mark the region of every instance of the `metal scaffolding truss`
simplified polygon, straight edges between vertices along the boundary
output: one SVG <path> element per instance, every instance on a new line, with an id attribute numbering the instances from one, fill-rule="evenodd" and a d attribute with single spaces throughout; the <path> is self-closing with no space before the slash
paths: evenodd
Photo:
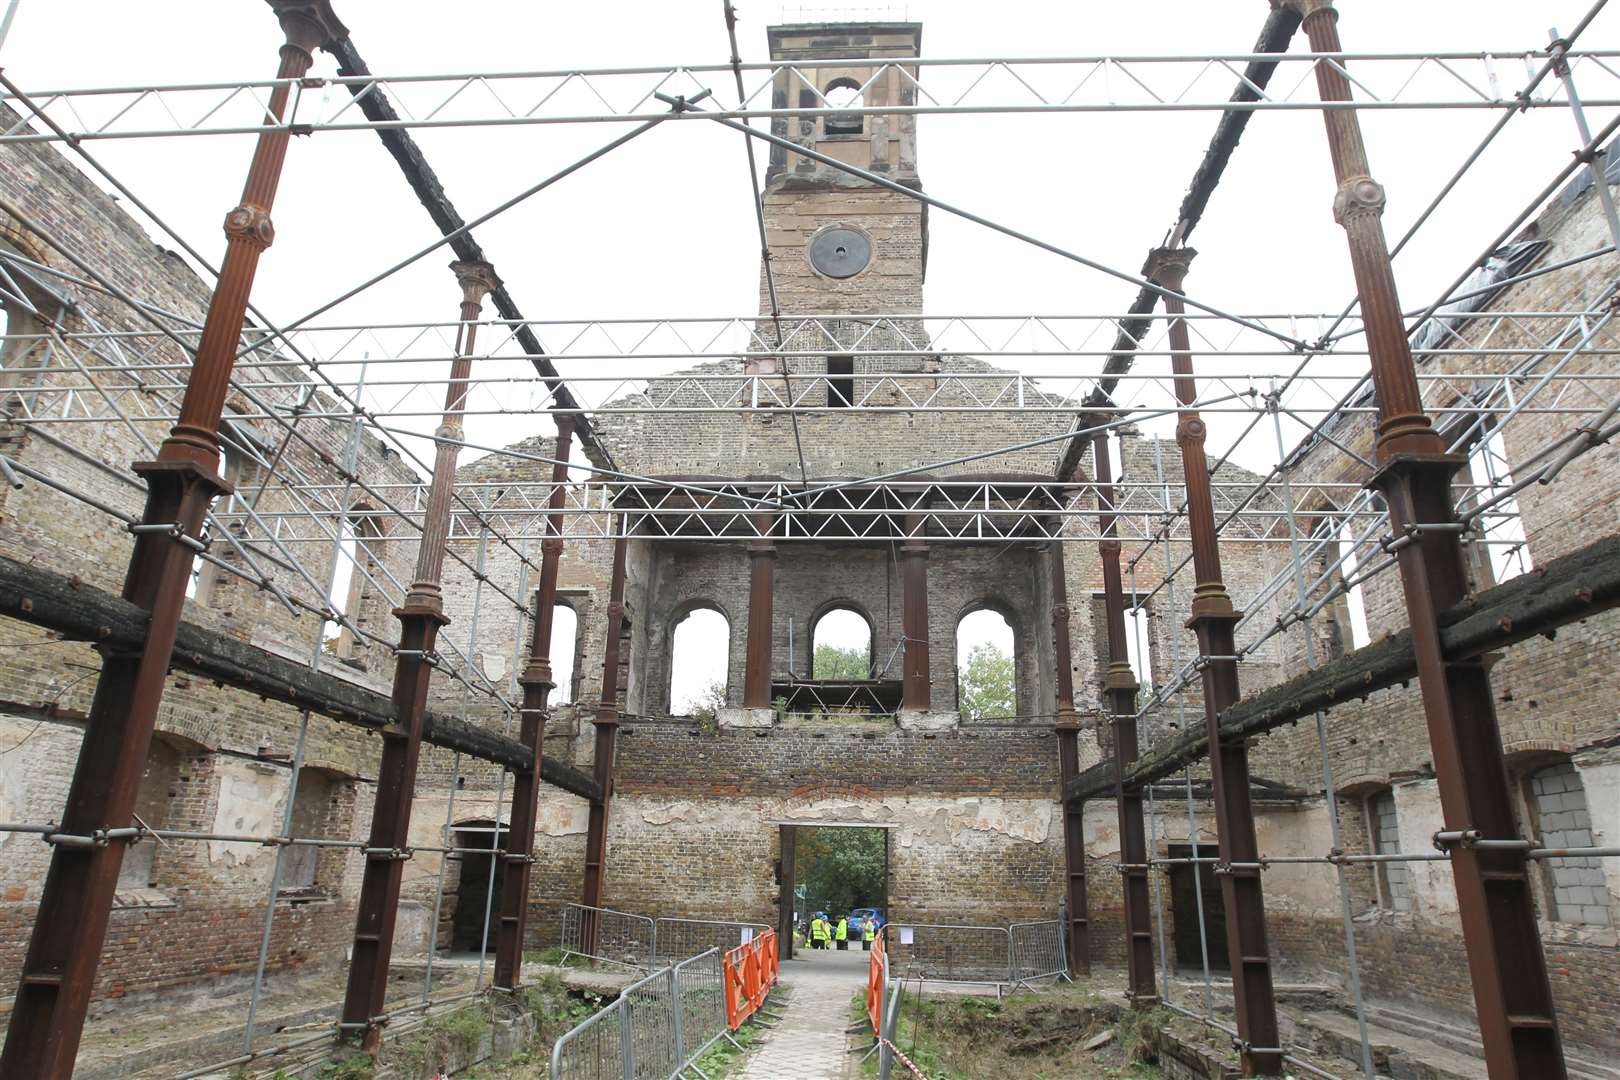
<path id="1" fill-rule="evenodd" d="M 28 90 L 28 94 L 60 125 L 63 133 L 30 131 L 22 123 L 0 132 L 0 142 L 120 139 L 191 135 L 256 134 L 263 130 L 269 97 L 279 85 L 289 90 L 292 102 L 280 126 L 293 133 L 664 120 L 670 118 L 657 97 L 711 92 L 720 104 L 707 115 L 736 119 L 814 119 L 822 116 L 1114 112 L 1447 109 L 1523 110 L 1567 105 L 1563 84 L 1554 82 L 1538 93 L 1520 94 L 1517 86 L 1549 57 L 1549 50 L 1515 48 L 1467 53 L 1232 53 L 1219 55 L 1093 56 L 1047 58 L 918 58 L 875 63 L 867 57 L 778 63 L 699 64 L 659 67 L 490 73 L 375 75 L 213 83 Z M 833 108 L 818 85 L 818 70 L 872 68 L 867 87 L 895 78 L 902 94 L 896 105 Z M 1620 106 L 1620 51 L 1571 50 L 1566 57 L 1589 86 L 1588 106 Z M 1355 103 L 1321 103 L 1315 95 L 1317 67 L 1348 72 L 1358 94 Z M 371 92 L 386 95 L 401 115 L 395 121 L 370 121 L 360 111 L 359 100 Z M 779 80 L 813 97 L 815 106 L 773 105 L 772 93 Z M 1255 63 L 1276 64 L 1278 73 L 1264 89 L 1244 73 Z M 1255 92 L 1252 100 L 1233 102 L 1233 80 Z M 740 79 L 737 94 L 728 86 L 735 67 Z"/>
<path id="2" fill-rule="evenodd" d="M 550 676 L 524 671 L 525 632 L 540 665 L 563 544 L 613 540 L 615 566 L 605 672 L 616 670 L 628 542 L 724 543 L 747 549 L 756 586 L 782 543 L 894 545 L 920 577 L 927 544 L 1040 545 L 1060 555 L 1069 540 L 1097 550 L 1108 582 L 1109 716 L 1125 743 L 1114 766 L 1123 828 L 1143 793 L 1156 838 L 1162 789 L 1124 784 L 1137 736 L 1188 730 L 1189 689 L 1204 684 L 1200 711 L 1224 691 L 1210 671 L 1281 658 L 1292 634 L 1444 533 L 1496 559 L 1529 560 L 1515 495 L 1551 483 L 1620 433 L 1614 258 L 1620 238 L 1605 155 L 1620 118 L 1591 131 L 1585 110 L 1620 108 L 1620 52 L 1574 47 L 1602 0 L 1564 42 L 1487 52 L 1344 53 L 1313 38 L 1315 51 L 991 59 L 853 59 L 505 73 L 373 75 L 26 91 L 0 79 L 18 116 L 0 143 L 62 143 L 125 195 L 131 193 L 85 150 L 96 141 L 248 133 L 266 138 L 370 130 L 385 137 L 443 235 L 305 316 L 280 325 L 238 310 L 224 334 L 222 386 L 236 397 L 220 436 L 262 470 L 258 484 L 202 502 L 196 531 L 139 512 L 163 491 L 84 448 L 82 433 L 114 426 L 149 459 L 166 452 L 203 364 L 205 325 L 109 281 L 90 250 L 0 199 L 0 208 L 68 265 L 0 250 L 0 304 L 35 317 L 9 331 L 0 378 L 13 426 L 110 481 L 118 498 L 0 451 L 0 478 L 84 503 L 139 539 L 166 536 L 211 567 L 256 585 L 315 626 L 309 671 L 320 671 L 323 636 L 340 628 L 401 666 L 428 664 L 460 685 L 462 712 L 521 726 L 537 774 Z M 1230 313 L 1181 295 L 1180 277 L 1126 273 L 817 153 L 793 125 L 826 116 L 1220 112 L 1218 132 L 1158 256 L 1179 251 L 1253 113 L 1316 111 L 1342 139 L 1358 113 L 1416 109 L 1496 111 L 1498 121 L 1388 253 L 1397 256 L 1515 115 L 1549 107 L 1576 118 L 1575 154 L 1433 301 L 1408 310 Z M 755 141 L 818 161 L 1140 288 L 1134 306 L 1092 314 L 784 313 L 768 259 L 761 315 L 548 319 L 485 318 L 464 291 L 461 321 L 318 322 L 327 311 L 448 245 L 468 264 L 472 230 L 657 123 L 706 119 L 743 131 L 762 246 L 767 243 Z M 418 129 L 628 122 L 642 125 L 467 224 L 457 216 L 407 133 Z M 725 424 L 788 416 L 798 477 L 715 479 L 638 474 L 585 436 L 691 414 Z M 1039 419 L 991 442 L 878 476 L 819 476 L 799 423 L 835 413 L 847 419 L 966 414 Z M 1372 376 L 1404 337 L 1417 370 L 1406 415 L 1427 415 L 1449 453 L 1469 459 L 1447 491 L 1449 522 L 1393 507 L 1371 445 L 1390 404 L 1374 398 Z M 404 538 L 474 581 L 471 627 L 428 648 L 355 623 L 331 597 L 342 561 L 391 604 L 430 622 L 418 588 L 374 555 Z M 1610 242 L 1550 261 L 1517 238 L 1554 197 L 1583 180 L 1597 189 Z M 1123 663 L 1122 578 L 1135 612 L 1194 610 L 1199 650 L 1172 631 L 1170 662 L 1139 701 Z M 1216 541 L 1241 544 L 1260 566 L 1228 613 L 1185 604 L 1189 569 L 1203 591 Z M 604 676 L 586 878 L 600 887 L 617 702 Z M 1168 475 L 1169 438 L 1152 440 L 1153 475 L 1108 476 L 1107 439 L 1129 426 L 1198 446 L 1186 476 Z M 818 70 L 870 69 L 866 87 L 898 86 L 898 101 L 854 108 L 826 101 Z M 490 679 L 476 659 L 486 603 L 514 618 L 510 678 Z M 1584 275 L 1560 308 L 1492 306 L 1506 288 L 1558 274 Z M 475 427 L 483 418 L 543 415 L 558 424 L 559 440 L 499 446 Z M 363 474 L 356 454 L 367 437 L 397 456 L 406 480 Z M 160 836 L 145 827 L 78 835 L 24 824 L 59 845 Z M 1285 1048 L 1256 1043 L 1241 1004 L 1238 1030 L 1247 1066 L 1275 1064 Z M 1221 415 L 1236 433 L 1212 464 L 1204 456 L 1202 414 Z M 498 481 L 454 464 L 467 451 L 512 469 Z M 1364 1022 L 1341 858 L 1350 985 Z M 1202 858 L 1195 843 L 1191 863 L 1259 872 L 1265 861 Z M 1150 860 L 1124 856 L 1128 891 L 1143 885 Z M 823 361 L 836 353 L 859 361 L 852 375 L 829 376 Z M 338 456 L 311 432 L 318 424 L 347 434 Z M 346 1015 L 346 1028 L 375 1037 L 381 1017 Z M 488 571 L 496 555 L 516 562 L 516 584 Z M 1184 775 L 1189 831 L 1197 838 L 1191 772 Z M 257 1059 L 251 1008 L 240 1062 Z M 1213 1024 L 1206 950 L 1203 1020 Z M 1334 790 L 1321 715 L 1325 791 Z M 294 771 L 300 768 L 309 712 L 303 712 Z M 1054 715 L 1073 720 L 1073 687 Z M 785 108 L 783 87 L 814 104 Z M 345 38 L 346 70 L 365 69 Z M 577 430 L 589 459 L 568 456 Z M 1557 857 L 1523 840 L 1529 858 Z M 1150 931 L 1132 921 L 1133 949 Z M 1031 451 L 1052 467 L 1030 472 Z"/>

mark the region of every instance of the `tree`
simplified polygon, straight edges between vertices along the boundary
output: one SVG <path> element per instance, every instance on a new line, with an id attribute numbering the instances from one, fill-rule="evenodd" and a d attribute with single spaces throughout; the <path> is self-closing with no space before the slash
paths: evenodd
<path id="1" fill-rule="evenodd" d="M 886 843 L 883 830 L 875 828 L 824 827 L 799 829 L 795 845 L 795 882 L 804 887 L 808 910 L 826 910 L 835 918 L 859 906 L 882 906 L 885 902 Z"/>
<path id="2" fill-rule="evenodd" d="M 964 720 L 1011 716 L 1016 714 L 1015 668 L 1013 659 L 990 642 L 981 642 L 974 646 L 959 671 L 960 712 Z"/>
<path id="3" fill-rule="evenodd" d="M 812 679 L 864 680 L 870 678 L 870 660 L 868 651 L 852 648 L 843 648 L 827 643 L 816 645 L 813 658 Z"/>

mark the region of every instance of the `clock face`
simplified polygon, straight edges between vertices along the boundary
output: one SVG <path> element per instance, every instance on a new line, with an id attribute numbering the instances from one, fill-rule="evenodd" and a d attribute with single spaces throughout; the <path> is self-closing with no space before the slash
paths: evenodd
<path id="1" fill-rule="evenodd" d="M 845 279 L 858 274 L 869 265 L 871 258 L 871 242 L 865 234 L 849 228 L 830 228 L 816 235 L 809 244 L 809 256 L 812 266 L 819 272 L 834 279 Z"/>

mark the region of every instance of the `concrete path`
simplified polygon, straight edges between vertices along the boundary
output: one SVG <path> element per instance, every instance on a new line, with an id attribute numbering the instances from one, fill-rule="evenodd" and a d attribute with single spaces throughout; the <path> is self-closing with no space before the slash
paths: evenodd
<path id="1" fill-rule="evenodd" d="M 851 997 L 865 988 L 870 955 L 857 949 L 843 952 L 802 950 L 781 966 L 781 982 L 791 989 L 781 1022 L 764 1037 L 761 1050 L 753 1057 L 742 1076 L 750 1080 L 844 1080 L 856 1056 L 846 1053 L 846 1029 L 850 1024 Z"/>

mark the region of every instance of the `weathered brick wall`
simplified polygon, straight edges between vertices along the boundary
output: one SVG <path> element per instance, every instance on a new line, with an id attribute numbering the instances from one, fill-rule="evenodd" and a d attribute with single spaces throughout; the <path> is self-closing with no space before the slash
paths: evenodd
<path id="1" fill-rule="evenodd" d="M 264 445 L 284 448 L 275 478 L 246 459 L 231 474 L 238 496 L 217 502 L 216 513 L 254 504 L 265 524 L 237 520 L 231 531 L 249 551 L 244 558 L 216 536 L 211 549 L 254 578 L 247 581 L 210 567 L 210 585 L 187 603 L 184 618 L 305 662 L 320 642 L 321 620 L 308 610 L 290 611 L 260 584 L 265 580 L 309 604 L 322 604 L 336 515 L 317 522 L 291 515 L 310 504 L 288 484 L 338 485 L 331 463 L 342 460 L 353 433 L 349 424 L 311 416 L 292 430 L 278 416 L 303 396 L 297 382 L 291 364 L 242 368 L 226 409 Z M 151 886 L 120 891 L 95 991 L 100 1001 L 196 978 L 252 972 L 275 852 L 263 845 L 175 840 L 153 850 Z M 163 790 L 142 792 L 142 806 L 162 808 L 155 827 L 262 836 L 279 833 L 299 719 L 293 710 L 177 674 L 170 677 L 157 720 L 157 739 L 178 749 L 178 768 L 151 780 Z M 8 371 L 0 453 L 129 516 L 140 514 L 144 495 L 128 465 L 152 457 L 169 424 L 143 418 L 173 408 L 171 398 L 124 396 L 122 421 L 95 394 L 80 394 L 69 415 L 94 422 L 29 422 L 63 414 L 66 388 L 82 380 L 62 375 L 64 348 L 89 365 L 112 362 L 83 339 L 57 345 L 59 361 L 51 371 L 31 371 L 27 347 L 42 325 L 13 304 L 5 354 Z M 59 820 L 100 658 L 84 644 L 51 641 L 35 627 L 0 619 L 0 748 L 0 820 L 45 823 Z M 0 192 L 128 294 L 195 327 L 206 310 L 210 288 L 53 148 L 13 146 L 0 161 Z M 114 592 L 120 589 L 132 542 L 120 523 L 82 500 L 30 481 L 0 490 L 0 551 Z M 314 892 L 277 903 L 270 953 L 271 968 L 333 962 L 352 931 L 359 856 L 332 849 L 319 855 Z M 379 744 L 358 730 L 315 717 L 310 722 L 304 762 L 333 781 L 320 835 L 345 840 L 364 835 Z M 0 834 L 0 994 L 10 995 L 31 928 L 51 849 L 29 834 Z M 71 296 L 67 309 L 46 308 L 65 330 L 125 333 L 124 356 L 146 364 L 181 364 L 185 354 L 171 344 L 127 335 L 153 333 L 152 325 L 115 297 L 37 273 L 36 277 Z M 359 443 L 358 472 L 372 484 L 414 484 L 417 475 L 369 435 Z M 323 656 L 328 669 L 385 690 L 392 658 L 384 645 L 370 645 L 349 665 Z M 373 550 L 377 573 L 408 580 L 415 539 L 391 532 Z M 387 641 L 395 635 L 390 598 L 376 587 L 349 616 Z M 9 220 L 0 223 L 0 237 L 11 252 L 66 268 L 66 259 Z M 335 403 L 319 392 L 310 403 L 316 413 L 336 414 Z M 271 251 L 260 276 L 284 272 Z"/>

